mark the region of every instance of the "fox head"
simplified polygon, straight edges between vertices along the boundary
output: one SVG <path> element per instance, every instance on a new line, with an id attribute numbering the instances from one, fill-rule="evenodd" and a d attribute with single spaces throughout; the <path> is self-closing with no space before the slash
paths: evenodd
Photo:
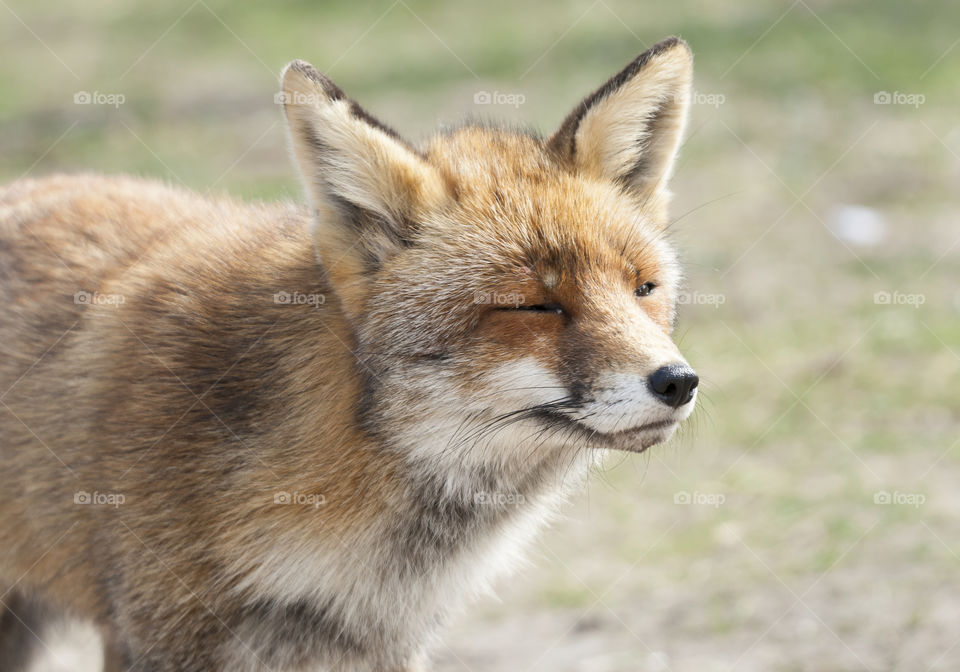
<path id="1" fill-rule="evenodd" d="M 647 50 L 575 107 L 556 132 L 547 138 L 473 124 L 440 134 L 417 148 L 366 112 L 316 69 L 299 60 L 283 72 L 284 101 L 294 150 L 314 214 L 314 241 L 320 262 L 352 331 L 354 355 L 366 391 L 358 404 L 363 426 L 423 461 L 468 468 L 513 469 L 518 463 L 537 464 L 563 452 L 592 453 L 595 447 L 638 451 L 668 438 L 694 407 L 698 379 L 671 340 L 680 275 L 675 254 L 666 238 L 668 183 L 686 122 L 693 58 L 685 43 L 673 37 Z"/>

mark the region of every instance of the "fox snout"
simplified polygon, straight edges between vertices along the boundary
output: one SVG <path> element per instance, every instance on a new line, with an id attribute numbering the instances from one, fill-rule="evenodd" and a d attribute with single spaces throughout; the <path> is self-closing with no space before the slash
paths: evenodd
<path id="1" fill-rule="evenodd" d="M 676 348 L 668 333 L 637 310 L 630 316 L 621 314 L 620 329 L 609 329 L 611 315 L 606 315 L 608 328 L 603 339 L 597 338 L 581 342 L 581 347 L 576 349 L 579 359 L 577 367 L 572 358 L 566 359 L 564 369 L 577 377 L 572 386 L 576 400 L 576 411 L 571 417 L 582 426 L 597 434 L 615 438 L 618 447 L 631 450 L 639 443 L 642 448 L 666 440 L 681 422 L 691 414 L 695 405 L 699 381 L 698 375 Z M 599 322 L 594 322 L 589 330 L 597 333 Z"/>
<path id="2" fill-rule="evenodd" d="M 693 368 L 681 361 L 658 366 L 650 374 L 634 371 L 608 371 L 596 376 L 592 382 L 583 389 L 573 419 L 593 432 L 608 436 L 626 436 L 636 434 L 659 434 L 658 442 L 665 439 L 681 421 L 685 420 L 693 410 L 699 379 Z"/>
<path id="3" fill-rule="evenodd" d="M 699 382 L 699 378 L 695 371 L 687 364 L 682 362 L 665 365 L 659 368 L 647 378 L 648 386 L 652 394 L 658 399 L 671 408 L 677 409 L 693 401 Z"/>

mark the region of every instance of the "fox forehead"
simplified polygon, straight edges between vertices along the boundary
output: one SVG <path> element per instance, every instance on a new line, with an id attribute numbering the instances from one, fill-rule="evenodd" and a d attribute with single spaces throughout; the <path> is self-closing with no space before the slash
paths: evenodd
<path id="1" fill-rule="evenodd" d="M 672 282 L 675 257 L 664 237 L 664 223 L 656 220 L 658 215 L 611 181 L 595 179 L 569 170 L 556 161 L 540 138 L 494 128 L 466 127 L 435 139 L 428 145 L 424 156 L 439 168 L 456 203 L 434 222 L 437 235 L 447 240 L 461 241 L 481 258 L 489 252 L 499 271 L 506 271 L 515 283 L 528 285 L 538 280 L 545 290 L 558 289 L 572 281 L 587 282 L 599 272 L 622 276 L 626 282 Z"/>
<path id="2" fill-rule="evenodd" d="M 395 346 L 411 340 L 409 325 L 418 324 L 416 342 L 408 343 L 410 350 L 434 346 L 430 335 L 442 342 L 473 330 L 478 325 L 491 328 L 477 333 L 522 355 L 554 349 L 550 336 L 559 336 L 559 323 L 538 323 L 534 328 L 538 337 L 532 340 L 530 327 L 497 310 L 512 304 L 557 304 L 572 317 L 585 317 L 593 323 L 605 322 L 637 302 L 633 291 L 648 281 L 658 286 L 656 293 L 642 301 L 642 308 L 662 332 L 671 331 L 680 272 L 676 256 L 660 225 L 636 200 L 613 183 L 581 175 L 561 167 L 535 137 L 512 135 L 504 131 L 470 128 L 435 140 L 425 155 L 445 176 L 452 200 L 434 212 L 424 212 L 424 225 L 409 247 L 383 263 L 376 292 L 385 299 L 375 301 L 367 324 Z"/>
<path id="3" fill-rule="evenodd" d="M 546 180 L 560 173 L 560 166 L 550 155 L 543 139 L 533 133 L 525 133 L 494 126 L 465 125 L 458 128 L 439 134 L 428 141 L 424 153 L 425 158 L 439 167 L 441 171 L 458 182 L 457 186 L 469 193 L 474 191 L 471 187 L 482 188 L 503 179 L 513 180 L 524 179 L 535 182 Z"/>

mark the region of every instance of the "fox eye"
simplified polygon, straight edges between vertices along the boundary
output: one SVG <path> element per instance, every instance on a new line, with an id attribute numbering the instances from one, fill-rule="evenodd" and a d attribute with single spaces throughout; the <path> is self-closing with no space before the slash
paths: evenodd
<path id="1" fill-rule="evenodd" d="M 655 289 L 656 285 L 652 282 L 648 282 L 643 284 L 635 290 L 634 294 L 638 297 L 643 297 L 647 296 Z"/>
<path id="2" fill-rule="evenodd" d="M 524 311 L 553 314 L 561 314 L 564 312 L 562 306 L 556 303 L 547 303 L 543 304 L 533 304 L 527 305 L 523 304 L 514 306 L 504 307 L 500 310 L 517 311 Z"/>

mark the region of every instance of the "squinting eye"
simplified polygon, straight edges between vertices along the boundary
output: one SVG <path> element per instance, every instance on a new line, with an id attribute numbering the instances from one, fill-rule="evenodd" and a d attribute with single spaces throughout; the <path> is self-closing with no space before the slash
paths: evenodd
<path id="1" fill-rule="evenodd" d="M 516 311 L 526 311 L 544 313 L 563 314 L 563 307 L 556 303 L 549 303 L 547 304 L 534 304 L 530 305 L 522 304 L 514 306 L 504 307 L 500 308 L 500 310 Z"/>
<path id="2" fill-rule="evenodd" d="M 647 282 L 642 285 L 635 290 L 635 296 L 640 297 L 644 297 L 648 295 L 653 291 L 656 286 L 653 282 Z"/>

